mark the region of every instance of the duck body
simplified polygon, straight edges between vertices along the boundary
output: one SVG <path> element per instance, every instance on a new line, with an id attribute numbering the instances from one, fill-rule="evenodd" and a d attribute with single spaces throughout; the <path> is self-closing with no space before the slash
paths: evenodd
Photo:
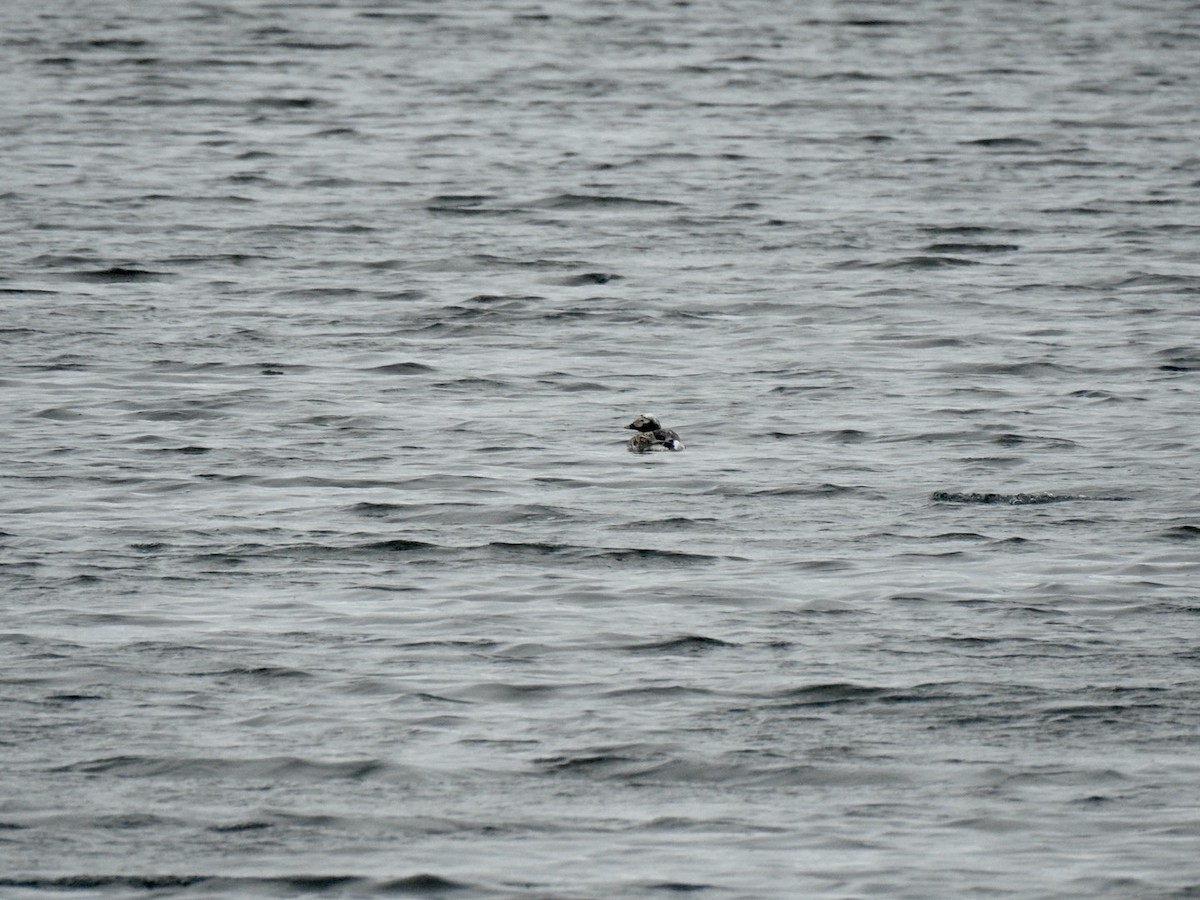
<path id="1" fill-rule="evenodd" d="M 684 445 L 678 434 L 673 430 L 663 428 L 656 417 L 649 415 L 640 415 L 626 427 L 637 432 L 627 441 L 629 450 L 633 452 L 680 451 L 684 449 Z"/>

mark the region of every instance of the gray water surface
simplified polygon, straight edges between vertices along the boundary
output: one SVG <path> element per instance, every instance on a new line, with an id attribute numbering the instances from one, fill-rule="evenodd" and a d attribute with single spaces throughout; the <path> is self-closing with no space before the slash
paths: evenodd
<path id="1" fill-rule="evenodd" d="M 0 9 L 0 750 L 0 892 L 6 897 L 395 896 L 531 898 L 1188 897 L 1200 893 L 1200 451 L 1200 5 L 1162 2 L 576 2 L 53 2 Z M 623 426 L 641 412 L 655 413 L 687 442 L 684 453 L 628 454 Z"/>

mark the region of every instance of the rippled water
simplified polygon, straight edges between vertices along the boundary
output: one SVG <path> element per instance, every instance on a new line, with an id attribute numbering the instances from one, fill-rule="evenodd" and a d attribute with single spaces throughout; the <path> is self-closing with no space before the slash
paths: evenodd
<path id="1" fill-rule="evenodd" d="M 1 296 L 0 641 L 0 889 L 5 895 L 663 897 L 1195 896 L 1200 889 L 1200 724 L 1198 403 L 1200 267 L 1200 5 L 1132 2 L 945 3 L 371 2 L 57 2 L 0 11 Z M 623 425 L 649 411 L 682 434 L 684 453 L 628 454 Z"/>

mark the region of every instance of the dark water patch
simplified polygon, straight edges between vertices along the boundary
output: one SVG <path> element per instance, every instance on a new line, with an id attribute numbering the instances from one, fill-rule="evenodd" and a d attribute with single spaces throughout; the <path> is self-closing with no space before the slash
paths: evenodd
<path id="1" fill-rule="evenodd" d="M 329 779 L 360 780 L 388 769 L 394 768 L 376 759 L 353 760 L 338 762 L 327 762 L 288 756 L 248 758 L 202 757 L 165 757 L 124 755 L 82 761 L 51 769 L 56 772 L 73 772 L 133 778 L 174 778 L 219 777 L 312 779 L 318 781 Z"/>
<path id="2" fill-rule="evenodd" d="M 431 387 L 444 390 L 486 391 L 498 389 L 507 389 L 515 387 L 513 382 L 498 378 L 479 376 L 468 376 L 445 381 L 434 382 Z"/>
<path id="3" fill-rule="evenodd" d="M 678 202 L 660 199 L 651 199 L 612 195 L 587 195 L 564 193 L 545 198 L 532 204 L 536 208 L 582 210 L 670 208 L 681 206 Z"/>
<path id="4" fill-rule="evenodd" d="M 686 882 L 652 882 L 645 885 L 645 889 L 657 892 L 664 892 L 673 894 L 688 893 L 696 893 L 713 889 L 714 885 L 710 884 Z"/>
<path id="5" fill-rule="evenodd" d="M 204 455 L 211 452 L 211 448 L 200 446 L 188 445 L 190 446 L 159 448 L 150 448 L 142 452 L 153 453 L 165 453 L 185 455 Z"/>
<path id="6" fill-rule="evenodd" d="M 277 257 L 264 254 L 256 254 L 241 252 L 179 255 L 164 257 L 161 262 L 174 266 L 200 266 L 207 267 L 215 265 L 223 265 L 242 266 L 252 263 L 275 260 Z"/>
<path id="7" fill-rule="evenodd" d="M 1200 348 L 1194 347 L 1174 347 L 1158 352 L 1159 358 L 1164 360 L 1159 369 L 1163 371 L 1174 372 L 1190 372 L 1200 369 Z"/>
<path id="8" fill-rule="evenodd" d="M 976 375 L 992 377 L 1013 377 L 1042 378 L 1073 372 L 1070 368 L 1060 364 L 1043 360 L 1033 360 L 1018 362 L 987 362 L 957 363 L 939 366 L 937 371 L 960 375 Z"/>
<path id="9" fill-rule="evenodd" d="M 359 502 L 347 508 L 352 514 L 370 518 L 387 518 L 403 512 L 407 507 L 401 504 L 377 502 Z"/>
<path id="10" fill-rule="evenodd" d="M 337 287 L 339 288 L 291 288 L 275 292 L 272 296 L 279 299 L 302 300 L 314 300 L 323 303 L 336 304 L 343 301 L 351 301 L 373 296 L 369 291 L 353 288 Z"/>
<path id="11" fill-rule="evenodd" d="M 265 487 L 282 488 L 308 487 L 312 488 L 383 489 L 404 487 L 408 486 L 408 482 L 399 482 L 382 479 L 362 478 L 347 478 L 312 476 L 278 477 L 262 476 L 240 473 L 201 473 L 195 476 L 218 481 L 250 483 Z M 423 479 L 413 479 L 419 481 Z"/>
<path id="12" fill-rule="evenodd" d="M 86 414 L 73 409 L 59 408 L 49 408 L 34 413 L 34 417 L 61 422 L 69 422 L 81 420 L 87 418 Z"/>
<path id="13" fill-rule="evenodd" d="M 926 349 L 969 346 L 971 342 L 960 338 L 945 336 L 917 336 L 907 333 L 896 333 L 892 334 L 880 334 L 873 338 L 878 341 L 886 341 L 897 345 L 920 349 Z"/>
<path id="14" fill-rule="evenodd" d="M 1098 286 L 1109 289 L 1124 290 L 1142 290 L 1181 289 L 1189 295 L 1200 291 L 1200 275 L 1177 273 L 1154 273 L 1140 272 L 1133 275 L 1113 280 L 1100 282 Z"/>
<path id="15" fill-rule="evenodd" d="M 140 553 L 149 554 L 154 554 L 159 553 L 170 548 L 170 545 L 162 542 L 145 542 L 143 543 L 134 543 L 129 545 L 130 548 Z"/>
<path id="16" fill-rule="evenodd" d="M 487 206 L 482 206 L 466 204 L 454 204 L 446 205 L 428 204 L 423 208 L 432 215 L 446 217 L 505 217 L 517 215 L 521 210 L 507 207 Z"/>
<path id="17" fill-rule="evenodd" d="M 97 701 L 108 699 L 106 696 L 97 694 L 80 694 L 67 693 L 63 694 L 55 694 L 49 695 L 45 698 L 47 702 L 62 703 L 75 703 Z"/>
<path id="18" fill-rule="evenodd" d="M 1033 445 L 1044 448 L 1061 449 L 1073 449 L 1078 447 L 1077 443 L 1068 439 L 1062 438 L 1033 435 L 1025 435 L 1014 433 L 1001 433 L 990 438 L 991 442 L 1002 447 L 1015 447 Z"/>
<path id="19" fill-rule="evenodd" d="M 814 81 L 839 83 L 876 82 L 884 80 L 884 76 L 877 73 L 865 71 L 860 69 L 849 69 L 816 74 L 813 78 Z M 785 101 L 772 105 L 772 110 L 787 111 L 797 109 L 797 104 L 793 101 Z"/>
<path id="20" fill-rule="evenodd" d="M 921 227 L 921 231 L 928 234 L 942 236 L 977 236 L 999 234 L 1015 234 L 1013 230 L 988 226 L 960 224 L 961 225 L 930 225 Z"/>
<path id="21" fill-rule="evenodd" d="M 400 362 L 398 363 L 386 364 L 370 368 L 364 371 L 378 374 L 395 375 L 404 375 L 434 372 L 436 369 L 432 366 L 416 362 Z"/>
<path id="22" fill-rule="evenodd" d="M 733 489 L 722 490 L 727 496 L 774 497 L 822 498 L 858 494 L 870 494 L 864 487 L 825 483 L 818 485 L 789 485 L 746 491 L 741 491 Z"/>
<path id="23" fill-rule="evenodd" d="M 272 237 L 281 235 L 304 234 L 339 234 L 352 235 L 369 234 L 377 230 L 374 227 L 360 224 L 332 224 L 310 223 L 303 224 L 285 223 L 273 223 L 260 225 L 231 226 L 228 230 L 232 232 L 243 233 L 265 237 Z"/>
<path id="24" fill-rule="evenodd" d="M 669 567 L 709 564 L 719 561 L 722 557 L 700 553 L 649 548 L 601 548 L 533 541 L 529 542 L 514 542 L 498 541 L 468 549 L 478 552 L 483 549 L 488 556 L 514 560 L 559 557 L 568 560 L 621 564 L 639 563 Z"/>
<path id="25" fill-rule="evenodd" d="M 616 751 L 545 757 L 533 760 L 542 771 L 553 774 L 568 774 L 603 775 L 614 774 L 613 770 L 627 771 L 630 766 L 643 765 L 645 761 L 643 757 L 627 755 Z"/>
<path id="26" fill-rule="evenodd" d="M 477 886 L 429 873 L 420 873 L 401 878 L 378 882 L 375 887 L 378 892 L 385 894 L 428 896 L 440 896 L 446 893 L 469 890 L 481 894 L 485 893 Z"/>
<path id="27" fill-rule="evenodd" d="M 482 204 L 497 199 L 497 195 L 487 194 L 444 194 L 433 196 L 427 200 L 426 204 L 441 207 L 476 207 Z"/>
<path id="28" fill-rule="evenodd" d="M 160 875 L 139 876 L 135 875 L 77 875 L 49 878 L 0 878 L 0 887 L 38 891 L 56 892 L 109 891 L 116 889 L 143 893 L 191 888 L 215 880 L 212 876 Z"/>
<path id="29" fill-rule="evenodd" d="M 1027 493 L 973 492 L 936 491 L 931 494 L 931 501 L 938 503 L 948 503 L 970 505 L 1039 505 L 1078 501 L 1089 502 L 1115 502 L 1128 501 L 1130 497 L 1115 495 L 1095 495 L 1072 493 L 1040 492 Z"/>
<path id="30" fill-rule="evenodd" d="M 274 823 L 260 820 L 252 820 L 220 825 L 209 826 L 207 830 L 220 834 L 230 834 L 264 830 L 274 827 Z"/>
<path id="31" fill-rule="evenodd" d="M 63 45 L 66 49 L 79 50 L 88 50 L 92 49 L 130 51 L 141 49 L 149 45 L 147 40 L 140 38 L 93 38 L 95 39 L 68 41 Z"/>
<path id="32" fill-rule="evenodd" d="M 77 271 L 69 274 L 74 280 L 97 283 L 132 283 L 158 280 L 167 277 L 166 273 L 125 266 L 113 266 L 105 269 Z"/>
<path id="33" fill-rule="evenodd" d="M 313 677 L 312 673 L 305 670 L 279 666 L 240 666 L 226 669 L 211 671 L 188 673 L 196 677 L 242 677 L 256 679 L 305 679 Z"/>
<path id="34" fill-rule="evenodd" d="M 694 518 L 683 516 L 673 516 L 661 518 L 633 521 L 614 526 L 614 530 L 621 530 L 634 529 L 656 531 L 688 530 L 702 524 L 712 525 L 716 520 L 709 517 Z"/>
<path id="35" fill-rule="evenodd" d="M 848 18 L 840 20 L 836 24 L 846 27 L 871 29 L 876 28 L 894 28 L 906 26 L 912 23 L 905 20 L 901 20 L 871 17 L 862 17 L 860 18 Z"/>
<path id="36" fill-rule="evenodd" d="M 841 429 L 834 431 L 818 433 L 818 436 L 827 441 L 839 444 L 857 444 L 866 442 L 873 439 L 873 435 L 867 432 L 855 429 Z"/>
<path id="37" fill-rule="evenodd" d="M 582 286 L 608 284 L 615 281 L 622 280 L 622 276 L 611 273 L 597 272 L 591 272 L 559 279 L 556 283 L 568 286 Z"/>
<path id="38" fill-rule="evenodd" d="M 559 380 L 568 377 L 559 374 L 555 377 L 538 378 L 537 384 L 552 386 L 557 390 L 566 393 L 601 392 L 608 392 L 612 390 L 611 385 L 599 382 L 577 381 L 567 381 Z"/>
<path id="39" fill-rule="evenodd" d="M 984 138 L 961 141 L 959 143 L 965 146 L 976 146 L 995 149 L 1023 149 L 1039 147 L 1043 144 L 1039 141 L 1027 138 L 1011 136 Z"/>
<path id="40" fill-rule="evenodd" d="M 1000 243 L 949 242 L 926 245 L 925 250 L 930 253 L 939 254 L 977 253 L 1001 253 L 1014 252 L 1020 249 L 1019 245 Z"/>
<path id="41" fill-rule="evenodd" d="M 619 549 L 593 550 L 585 552 L 586 558 L 602 562 L 610 562 L 619 564 L 640 563 L 669 567 L 712 564 L 724 560 L 745 561 L 740 557 L 728 555 L 722 556 L 691 552 L 654 549 L 650 548 L 623 548 Z"/>
<path id="42" fill-rule="evenodd" d="M 447 549 L 432 543 L 421 541 L 405 539 L 390 539 L 382 541 L 373 542 L 363 545 L 359 549 L 367 552 L 378 553 L 408 553 L 416 551 L 439 551 Z"/>
<path id="43" fill-rule="evenodd" d="M 494 681 L 474 684 L 458 689 L 455 693 L 461 698 L 478 702 L 521 702 L 551 700 L 557 695 L 575 686 L 562 683 L 523 683 Z M 531 739 L 528 743 L 537 743 Z"/>
<path id="44" fill-rule="evenodd" d="M 271 46 L 292 50 L 315 51 L 338 51 L 366 49 L 369 45 L 356 42 L 330 42 L 289 40 L 274 42 Z M 352 132 L 354 129 L 345 129 Z"/>
<path id="45" fill-rule="evenodd" d="M 471 891 L 473 895 L 484 896 L 491 893 L 481 887 L 427 873 L 421 873 L 409 876 L 379 880 L 349 875 L 216 876 L 212 875 L 123 875 L 87 874 L 42 878 L 0 878 L 0 887 L 52 893 L 83 893 L 102 892 L 107 896 L 116 891 L 158 896 L 168 892 L 200 890 L 203 896 L 239 897 L 354 896 L 393 896 L 442 897 L 461 891 Z"/>
<path id="46" fill-rule="evenodd" d="M 885 689 L 849 683 L 827 683 L 791 688 L 775 692 L 769 695 L 783 707 L 838 705 L 878 700 L 887 693 Z"/>
<path id="47" fill-rule="evenodd" d="M 846 571 L 853 568 L 853 563 L 843 559 L 814 559 L 810 560 L 801 560 L 790 564 L 789 568 L 809 572 L 827 572 Z M 821 609 L 820 612 L 824 614 L 843 614 L 852 611 L 846 608 L 835 607 Z"/>
<path id="48" fill-rule="evenodd" d="M 917 255 L 900 257 L 876 262 L 866 262 L 857 260 L 839 264 L 837 268 L 860 268 L 905 271 L 923 271 L 976 266 L 981 264 L 974 260 L 942 255 Z"/>
<path id="49" fill-rule="evenodd" d="M 1175 541 L 1187 541 L 1200 539 L 1200 526 L 1188 524 L 1175 526 L 1159 533 L 1159 537 L 1163 539 Z"/>
<path id="50" fill-rule="evenodd" d="M 623 649 L 633 652 L 668 653 L 683 653 L 692 654 L 704 652 L 720 648 L 729 648 L 737 645 L 722 640 L 701 635 L 683 635 L 678 637 L 652 642 L 626 645 Z"/>
<path id="51" fill-rule="evenodd" d="M 487 272 L 497 270 L 560 270 L 566 267 L 572 267 L 579 264 L 568 261 L 542 258 L 518 258 L 481 253 L 430 259 L 413 266 L 415 269 L 446 274 L 465 272 Z"/>
<path id="52" fill-rule="evenodd" d="M 907 781 L 902 772 L 878 765 L 770 765 L 768 759 L 757 765 L 740 759 L 731 762 L 688 759 L 674 759 L 663 762 L 654 762 L 630 766 L 627 770 L 614 773 L 612 777 L 631 785 L 675 784 L 720 786 L 745 785 L 763 788 L 839 788 L 867 785 L 895 785 Z"/>
<path id="53" fill-rule="evenodd" d="M 1068 396 L 1075 398 L 1086 399 L 1104 403 L 1115 403 L 1133 401 L 1144 401 L 1146 398 L 1139 396 L 1122 396 L 1109 391 L 1090 389 L 1081 389 L 1069 393 Z"/>
<path id="54" fill-rule="evenodd" d="M 1017 455 L 996 457 L 992 456 L 986 457 L 981 457 L 970 456 L 961 458 L 962 462 L 969 465 L 976 465 L 989 468 L 1008 468 L 1024 464 L 1025 458 Z"/>
<path id="55" fill-rule="evenodd" d="M 288 97 L 284 96 L 259 96 L 243 102 L 247 105 L 254 108 L 276 110 L 305 110 L 328 106 L 328 102 L 313 96 Z"/>

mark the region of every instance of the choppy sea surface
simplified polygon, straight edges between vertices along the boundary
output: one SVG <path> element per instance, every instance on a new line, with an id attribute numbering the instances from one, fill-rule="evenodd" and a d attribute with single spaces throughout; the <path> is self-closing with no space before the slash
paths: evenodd
<path id="1" fill-rule="evenodd" d="M 1008 3 L 535 0 L 481 3 L 52 0 L 0 8 L 0 894 L 9 897 L 409 896 L 483 898 L 1196 897 L 1200 875 L 1200 4 L 1117 0 Z M 681 433 L 684 453 L 629 454 L 623 425 L 645 411 Z"/>

